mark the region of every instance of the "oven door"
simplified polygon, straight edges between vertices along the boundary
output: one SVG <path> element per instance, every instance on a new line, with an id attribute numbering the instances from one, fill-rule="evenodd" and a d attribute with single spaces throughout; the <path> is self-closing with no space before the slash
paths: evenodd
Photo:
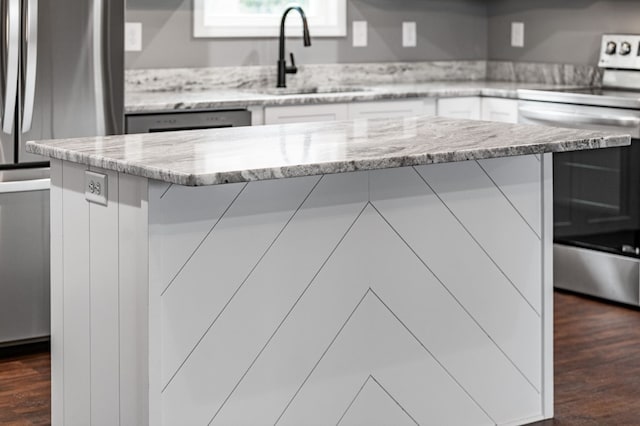
<path id="1" fill-rule="evenodd" d="M 616 133 L 631 134 L 633 138 L 631 146 L 601 150 L 591 150 L 554 154 L 554 239 L 556 243 L 604 251 L 619 255 L 640 258 L 640 111 L 611 108 L 528 101 L 521 101 L 519 105 L 519 122 L 524 123 L 606 131 Z"/>

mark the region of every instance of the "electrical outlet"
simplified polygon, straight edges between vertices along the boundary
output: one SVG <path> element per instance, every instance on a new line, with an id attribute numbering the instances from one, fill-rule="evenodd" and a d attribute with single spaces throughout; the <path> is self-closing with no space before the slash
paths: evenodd
<path id="1" fill-rule="evenodd" d="M 403 40 L 403 47 L 417 47 L 417 27 L 416 22 L 403 22 L 402 26 Z"/>
<path id="2" fill-rule="evenodd" d="M 512 22 L 511 31 L 511 47 L 524 47 L 524 23 L 520 22 Z"/>
<path id="3" fill-rule="evenodd" d="M 125 51 L 130 52 L 137 52 L 142 51 L 142 23 L 138 22 L 125 22 Z"/>
<path id="4" fill-rule="evenodd" d="M 368 28 L 367 21 L 352 21 L 353 47 L 366 47 L 368 43 Z"/>
<path id="5" fill-rule="evenodd" d="M 85 171 L 85 197 L 87 201 L 106 206 L 107 204 L 107 199 L 108 181 L 107 176 L 108 175 L 89 171 Z"/>

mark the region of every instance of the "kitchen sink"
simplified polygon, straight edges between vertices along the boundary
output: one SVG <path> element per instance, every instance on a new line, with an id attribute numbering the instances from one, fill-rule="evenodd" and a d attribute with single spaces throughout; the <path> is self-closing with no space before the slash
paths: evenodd
<path id="1" fill-rule="evenodd" d="M 328 86 L 324 87 L 320 86 L 321 87 L 303 87 L 281 88 L 270 88 L 258 90 L 258 92 L 271 95 L 293 95 L 316 94 L 331 94 L 348 93 L 369 91 L 369 89 L 361 87 L 339 86 Z"/>

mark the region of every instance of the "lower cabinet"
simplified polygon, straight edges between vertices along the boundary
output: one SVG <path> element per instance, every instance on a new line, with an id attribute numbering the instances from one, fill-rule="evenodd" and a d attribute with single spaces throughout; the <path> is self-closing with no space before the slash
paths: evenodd
<path id="1" fill-rule="evenodd" d="M 348 119 L 348 105 L 344 103 L 336 103 L 332 104 L 308 105 L 281 106 L 275 107 L 266 107 L 264 111 L 264 120 L 265 124 L 278 124 L 308 122 L 335 121 Z"/>
<path id="2" fill-rule="evenodd" d="M 451 118 L 481 120 L 481 97 L 458 97 L 456 98 L 446 98 L 438 99 L 437 104 L 437 110 L 438 116 Z"/>
<path id="3" fill-rule="evenodd" d="M 423 115 L 436 115 L 436 99 L 413 99 L 415 100 L 385 101 L 344 103 L 309 105 L 265 107 L 264 112 L 264 124 L 277 124 L 307 122 L 329 121 L 364 118 L 378 118 L 405 117 Z"/>
<path id="4" fill-rule="evenodd" d="M 459 97 L 457 98 L 446 98 L 438 99 L 437 110 L 439 116 L 453 118 L 469 119 L 510 123 L 517 123 L 518 119 L 518 102 L 514 99 L 483 97 Z"/>
<path id="5" fill-rule="evenodd" d="M 436 104 L 435 99 L 418 99 L 414 100 L 388 101 L 349 103 L 349 119 L 368 118 L 383 118 L 406 117 L 424 115 L 436 115 Z"/>
<path id="6" fill-rule="evenodd" d="M 489 121 L 511 123 L 518 123 L 518 104 L 517 100 L 511 99 L 485 97 L 481 99 L 482 115 L 482 120 Z"/>
<path id="7" fill-rule="evenodd" d="M 440 116 L 444 117 L 513 123 L 517 123 L 518 113 L 518 107 L 517 100 L 500 98 L 476 97 L 432 98 L 405 100 L 320 104 L 264 107 L 264 124 L 278 124 L 308 122 L 330 121 L 365 118 L 382 118 L 405 117 L 424 115 Z"/>

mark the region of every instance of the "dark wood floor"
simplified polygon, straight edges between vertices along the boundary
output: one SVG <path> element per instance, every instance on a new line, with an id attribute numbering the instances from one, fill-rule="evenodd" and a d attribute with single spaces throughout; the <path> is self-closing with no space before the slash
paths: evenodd
<path id="1" fill-rule="evenodd" d="M 640 311 L 599 302 L 569 294 L 557 292 L 555 296 L 555 346 L 554 350 L 555 378 L 555 419 L 535 424 L 537 425 L 599 425 L 640 425 Z"/>
<path id="2" fill-rule="evenodd" d="M 41 352 L 36 354 L 3 356 L 0 360 L 0 425 L 22 426 L 33 425 L 50 425 L 50 357 L 48 352 Z"/>
<path id="3" fill-rule="evenodd" d="M 640 311 L 602 303 L 570 294 L 555 293 L 555 420 L 534 423 L 538 426 L 559 425 L 599 425 L 640 425 Z M 50 423 L 50 360 L 47 352 L 37 354 L 0 358 L 0 425 L 45 425 Z"/>

